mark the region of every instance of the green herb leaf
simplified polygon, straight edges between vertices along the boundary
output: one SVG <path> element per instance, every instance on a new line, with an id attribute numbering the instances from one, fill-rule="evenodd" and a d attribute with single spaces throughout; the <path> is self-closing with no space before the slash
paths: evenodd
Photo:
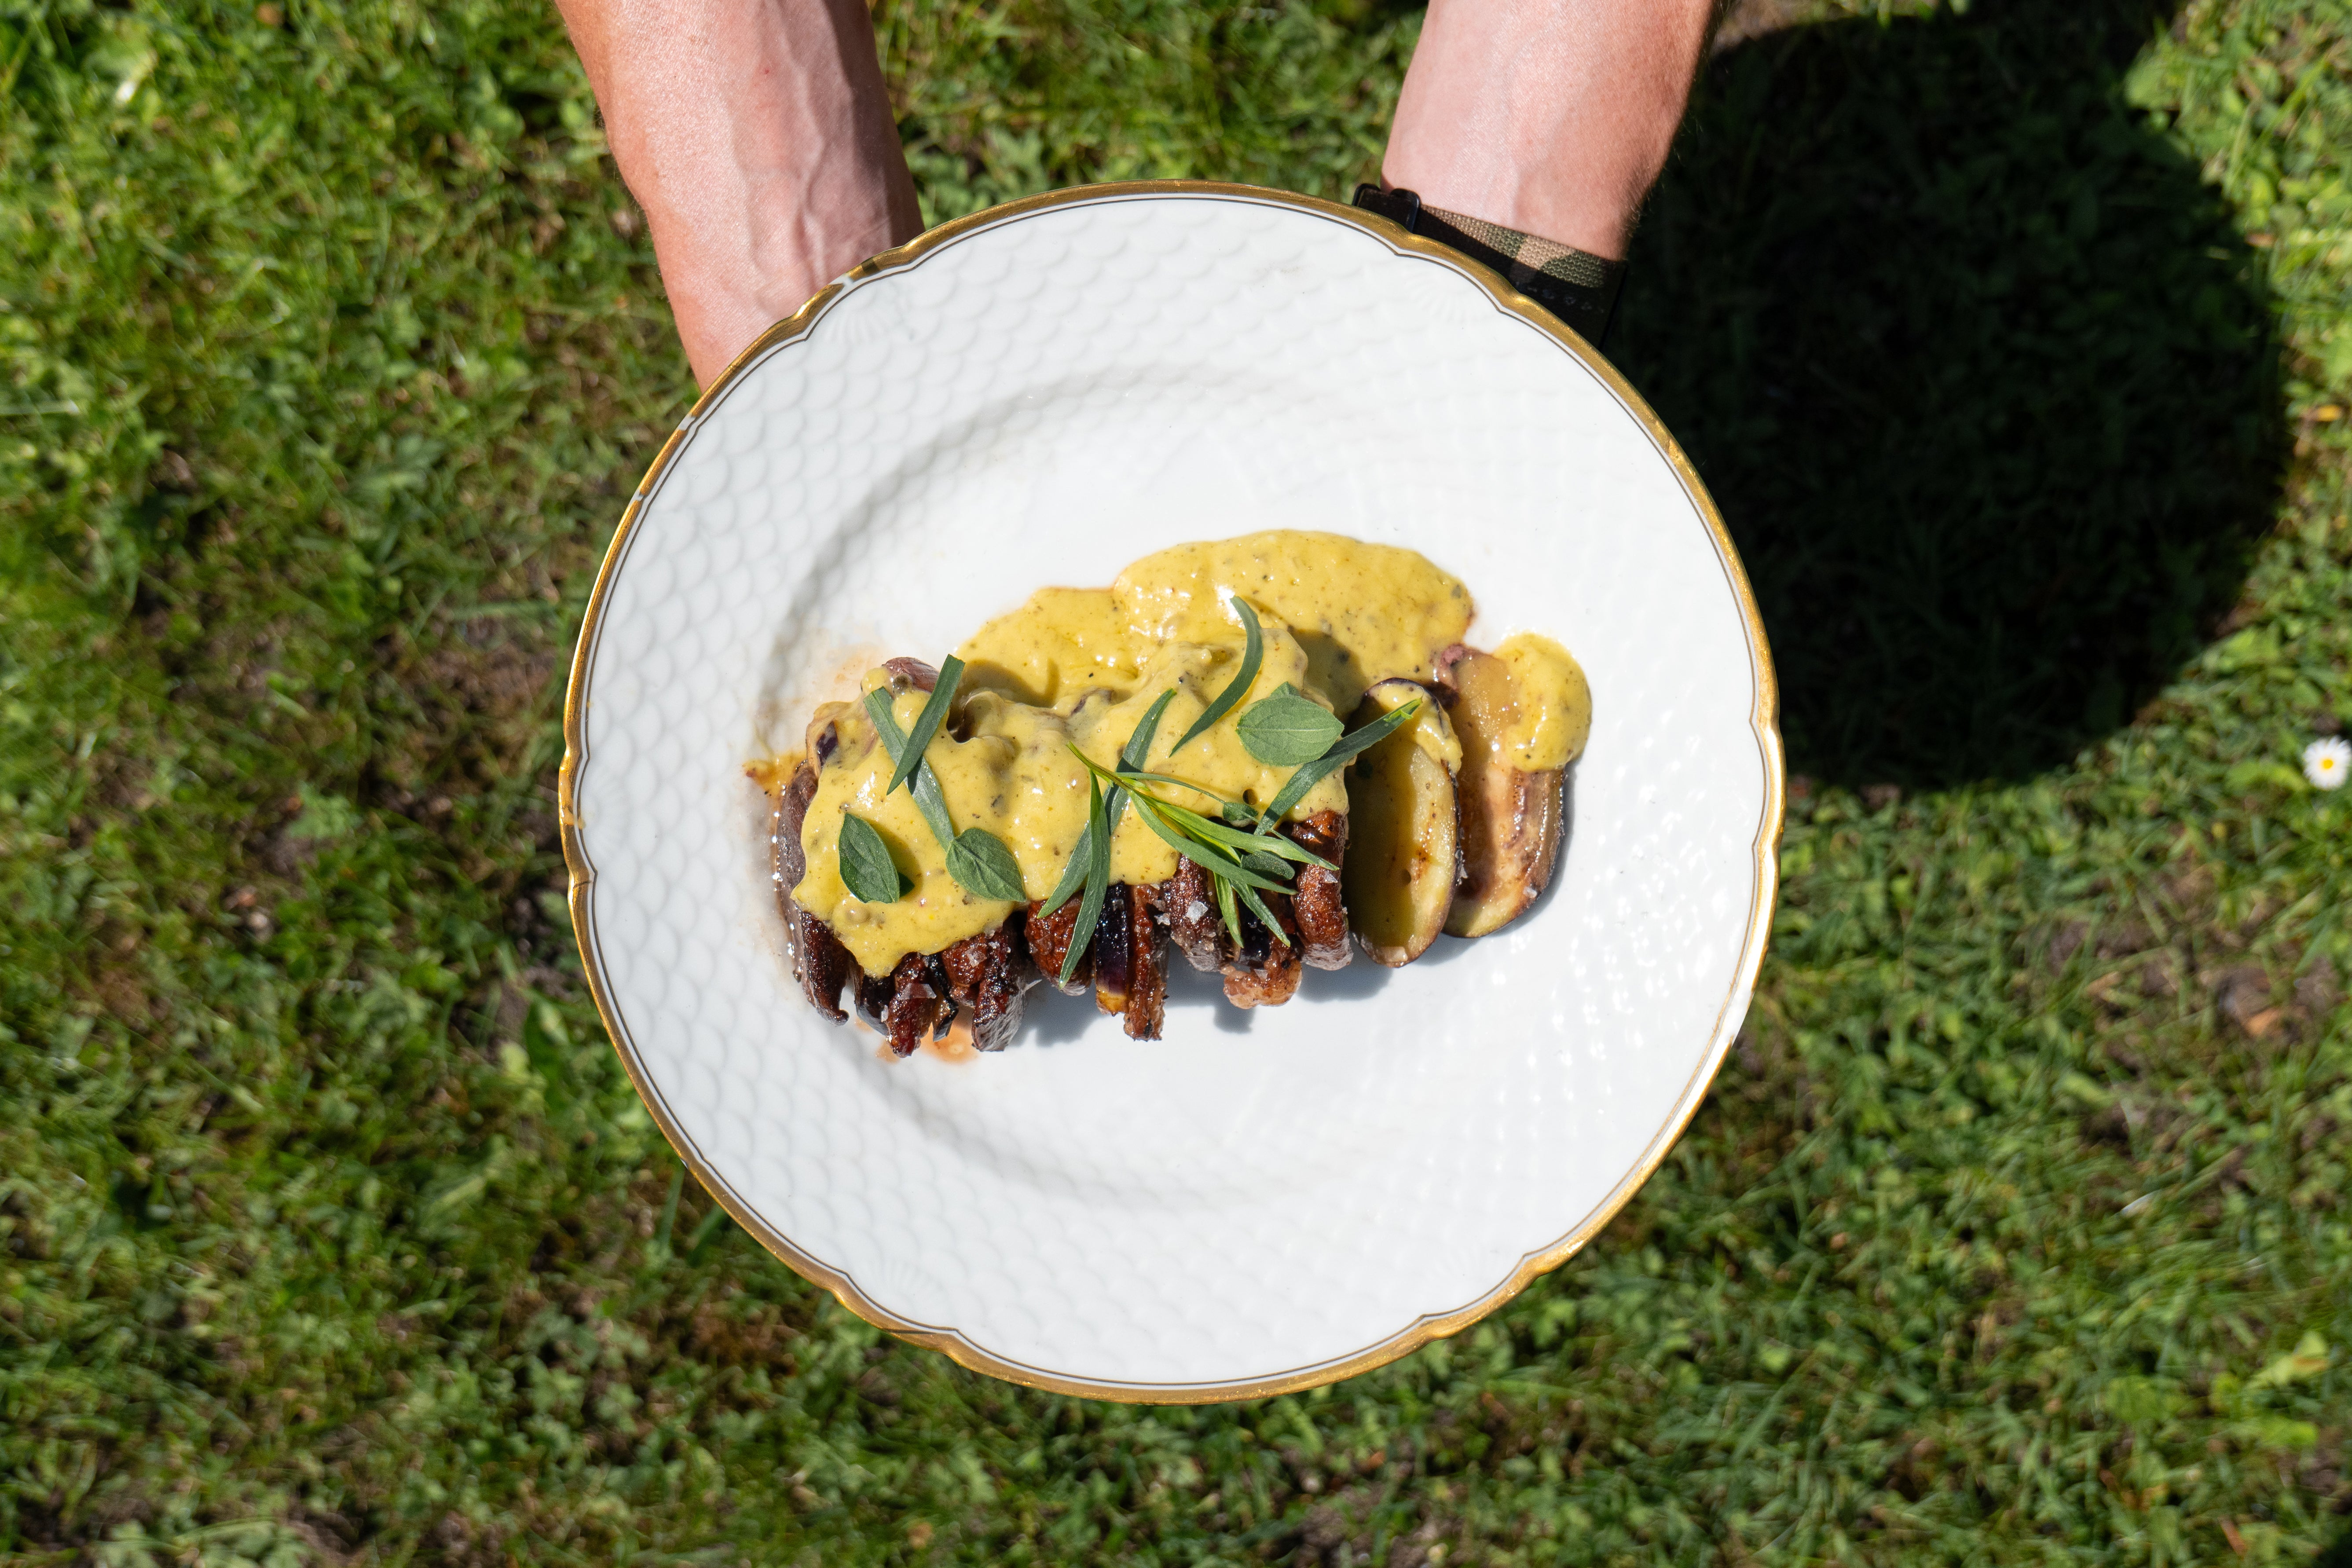
<path id="1" fill-rule="evenodd" d="M 1253 688 L 1263 661 L 1263 633 L 1254 609 L 1237 594 L 1229 600 L 1245 629 L 1245 646 L 1242 662 L 1234 679 L 1171 749 L 1171 753 L 1181 749 L 1219 721 Z"/>
<path id="2" fill-rule="evenodd" d="M 864 903 L 888 904 L 898 900 L 909 885 L 897 867 L 879 831 L 869 823 L 844 810 L 837 843 L 837 857 L 842 878 L 851 893 Z"/>
<path id="3" fill-rule="evenodd" d="M 1220 800 L 1219 816 L 1227 825 L 1242 828 L 1250 828 L 1257 823 L 1258 813 L 1243 802 Z"/>
<path id="4" fill-rule="evenodd" d="M 1230 938 L 1237 948 L 1241 943 L 1242 938 L 1234 885 L 1222 879 L 1215 879 L 1213 883 L 1223 923 Z"/>
<path id="5" fill-rule="evenodd" d="M 1268 891 L 1288 893 L 1291 889 L 1283 883 L 1249 868 L 1237 858 L 1214 845 L 1187 837 L 1163 816 L 1160 808 L 1150 797 L 1138 795 L 1135 799 L 1140 818 L 1150 829 L 1186 858 L 1191 859 L 1214 876 Z"/>
<path id="6" fill-rule="evenodd" d="M 960 658 L 950 656 L 941 663 L 934 689 L 924 706 L 906 743 L 893 753 L 897 766 L 885 793 L 904 785 L 925 758 L 928 747 L 949 710 L 965 665 Z"/>
<path id="7" fill-rule="evenodd" d="M 1075 973 L 1079 960 L 1093 939 L 1108 887 L 1110 826 L 1098 781 L 1089 774 L 1089 823 L 1085 858 L 1087 863 L 1084 896 L 1074 931 L 1058 977 L 1061 983 L 1067 984 Z"/>
<path id="8" fill-rule="evenodd" d="M 1121 751 L 1121 773 L 1139 767 L 1148 755 L 1150 745 L 1165 710 L 1177 693 L 1172 688 L 1162 693 L 1146 712 Z M 1106 800 L 1106 820 L 1110 830 L 1115 830 L 1124 809 L 1128 793 L 1125 788 L 1114 785 Z M 1096 765 L 1081 755 L 1081 759 L 1091 768 Z"/>
<path id="9" fill-rule="evenodd" d="M 1040 915 L 1051 915 L 1083 889 L 1090 864 L 1090 837 L 1083 833 L 1053 891 L 1040 907 Z"/>
<path id="10" fill-rule="evenodd" d="M 1250 851 L 1335 870 L 1339 868 L 1262 825 L 1250 831 L 1240 830 L 1132 786 L 1141 780 L 1184 785 L 1186 782 L 1154 773 L 1110 773 L 1088 758 L 1073 744 L 1070 749 L 1096 780 L 1112 784 L 1110 798 L 1114 811 L 1131 791 L 1139 803 L 1148 803 L 1147 822 L 1165 838 L 1168 828 L 1216 852 L 1215 865 L 1239 864 L 1234 851 Z M 1212 860 L 1193 856 L 1204 867 L 1212 866 Z M 1290 873 L 1284 868 L 1279 874 L 1286 878 Z M 1257 822 L 1254 813 L 1244 820 Z"/>
<path id="11" fill-rule="evenodd" d="M 1155 784 L 1181 787 L 1220 802 L 1222 805 L 1238 804 L 1227 802 L 1215 792 L 1195 783 L 1170 775 L 1122 766 L 1114 776 L 1121 784 L 1139 783 Z"/>
<path id="12" fill-rule="evenodd" d="M 1177 693 L 1172 688 L 1163 691 L 1143 716 L 1122 750 L 1120 759 L 1122 772 L 1139 769 L 1147 759 L 1152 741 L 1166 710 Z"/>
<path id="13" fill-rule="evenodd" d="M 1286 947 L 1292 945 L 1281 926 L 1255 890 L 1245 884 L 1237 889 L 1238 897 L 1259 919 L 1275 941 Z"/>
<path id="14" fill-rule="evenodd" d="M 937 842 L 944 849 L 951 847 L 956 837 L 935 771 L 920 760 L 919 752 L 909 792 Z M 897 721 L 887 689 L 878 689 L 866 694 L 864 705 L 893 764 L 901 763 L 908 753 L 908 739 Z"/>
<path id="15" fill-rule="evenodd" d="M 1336 870 L 1337 867 L 1271 829 L 1244 832 L 1153 797 L 1161 811 L 1189 835 L 1234 851 L 1245 860 L 1249 852 Z"/>
<path id="16" fill-rule="evenodd" d="M 1322 757 L 1297 769 L 1269 805 L 1260 819 L 1266 824 L 1278 823 L 1322 779 L 1357 755 L 1385 738 L 1416 713 L 1423 700 L 1414 698 L 1336 742 Z"/>
<path id="17" fill-rule="evenodd" d="M 1287 687 L 1247 708 L 1236 722 L 1237 733 L 1252 756 L 1269 765 L 1296 766 L 1317 761 L 1343 733 L 1344 726 L 1329 710 Z"/>
<path id="18" fill-rule="evenodd" d="M 1281 879 L 1290 879 L 1294 875 L 1290 867 L 1281 858 L 1261 850 L 1245 850 L 1238 853 L 1238 858 L 1243 864 L 1263 874 Z"/>
<path id="19" fill-rule="evenodd" d="M 1414 698 L 1349 734 L 1333 745 L 1319 761 L 1344 763 L 1381 742 L 1417 713 L 1424 700 Z"/>
<path id="20" fill-rule="evenodd" d="M 1018 863 L 1007 845 L 981 827 L 971 827 L 959 834 L 946 854 L 946 868 L 960 886 L 981 898 L 1024 903 L 1026 894 Z"/>

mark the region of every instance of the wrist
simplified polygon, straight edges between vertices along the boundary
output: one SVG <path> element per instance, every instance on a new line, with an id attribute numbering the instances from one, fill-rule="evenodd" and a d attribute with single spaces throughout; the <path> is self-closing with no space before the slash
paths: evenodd
<path id="1" fill-rule="evenodd" d="M 1684 109 L 1710 14 L 1710 0 L 1433 0 L 1395 112 L 1382 175 L 1393 186 L 1416 190 L 1427 205 L 1513 228 L 1610 260 L 1622 259 L 1641 202 L 1664 164 Z"/>
<path id="2" fill-rule="evenodd" d="M 890 113 L 864 0 L 562 0 L 567 19 L 604 112 L 609 145 L 622 175 L 645 213 L 666 289 L 698 382 L 707 385 L 763 330 L 793 313 L 827 282 L 871 255 L 913 237 L 921 227 L 917 200 Z"/>
<path id="3" fill-rule="evenodd" d="M 1641 202 L 1657 171 L 1639 166 L 1630 170 L 1599 164 L 1562 167 L 1548 160 L 1517 163 L 1461 149 L 1449 157 L 1423 143 L 1401 147 L 1392 142 L 1381 167 L 1381 181 L 1391 188 L 1413 190 L 1429 207 L 1468 216 L 1612 261 L 1624 259 Z"/>

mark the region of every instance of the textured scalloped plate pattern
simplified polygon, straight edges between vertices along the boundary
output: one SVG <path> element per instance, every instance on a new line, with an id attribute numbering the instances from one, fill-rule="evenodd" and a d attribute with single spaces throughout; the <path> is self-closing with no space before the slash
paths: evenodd
<path id="1" fill-rule="evenodd" d="M 1696 1106 L 1745 1011 L 1770 921 L 1782 778 L 1769 658 L 1741 569 L 1704 489 L 1655 418 L 1604 361 L 1495 276 L 1379 218 L 1312 199 L 1233 186 L 1158 183 L 1058 193 L 960 220 L 856 269 L 755 343 L 681 424 L 629 506 L 592 600 L 572 668 L 562 795 L 575 924 L 599 1009 L 646 1103 L 697 1175 L 753 1235 L 862 1316 L 982 1371 L 1063 1392 L 1158 1402 L 1259 1396 L 1362 1371 L 1474 1321 L 1582 1245 L 1652 1171 Z M 1570 784 L 1571 835 L 1555 884 L 1528 917 L 1488 939 L 1441 943 L 1408 969 L 1312 973 L 1291 1005 L 1244 1014 L 1178 963 L 1162 1042 L 1132 1043 L 1090 1005 L 1038 990 L 1018 1044 L 978 1061 L 885 1060 L 873 1034 L 818 1018 L 792 983 L 769 868 L 765 806 L 744 765 L 796 745 L 809 710 L 890 653 L 933 658 L 1043 584 L 1102 584 L 1129 560 L 1170 544 L 1277 527 L 1319 529 L 1416 548 L 1468 584 L 1482 647 L 1525 627 L 1559 637 L 1589 672 L 1595 727 Z"/>

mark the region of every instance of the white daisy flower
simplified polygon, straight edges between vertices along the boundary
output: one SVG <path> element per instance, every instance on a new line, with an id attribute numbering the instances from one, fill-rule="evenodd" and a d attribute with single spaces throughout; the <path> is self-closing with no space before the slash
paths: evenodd
<path id="1" fill-rule="evenodd" d="M 2315 741 L 2305 747 L 2302 755 L 2303 770 L 2309 782 L 2318 789 L 2332 791 L 2344 785 L 2352 775 L 2352 746 L 2341 738 L 2328 737 Z"/>

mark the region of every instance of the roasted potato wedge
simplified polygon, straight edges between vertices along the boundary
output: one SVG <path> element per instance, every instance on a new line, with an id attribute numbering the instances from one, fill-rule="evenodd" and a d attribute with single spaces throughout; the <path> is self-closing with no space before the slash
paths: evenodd
<path id="1" fill-rule="evenodd" d="M 1463 871 L 1443 927 L 1449 935 L 1472 939 L 1499 930 L 1526 911 L 1549 882 L 1564 840 L 1563 767 L 1531 769 L 1517 765 L 1522 697 L 1508 662 L 1495 655 L 1457 646 L 1440 661 L 1439 675 L 1463 758 L 1458 779 Z"/>
<path id="2" fill-rule="evenodd" d="M 1393 679 L 1380 681 L 1368 692 L 1354 721 L 1362 725 L 1416 696 L 1424 700 L 1415 718 L 1361 756 L 1347 772 L 1349 813 L 1341 885 L 1351 924 L 1369 956 L 1381 964 L 1397 968 L 1422 955 L 1444 926 L 1458 879 L 1460 838 L 1453 767 L 1462 753 L 1444 710 L 1430 689 L 1413 681 Z"/>

